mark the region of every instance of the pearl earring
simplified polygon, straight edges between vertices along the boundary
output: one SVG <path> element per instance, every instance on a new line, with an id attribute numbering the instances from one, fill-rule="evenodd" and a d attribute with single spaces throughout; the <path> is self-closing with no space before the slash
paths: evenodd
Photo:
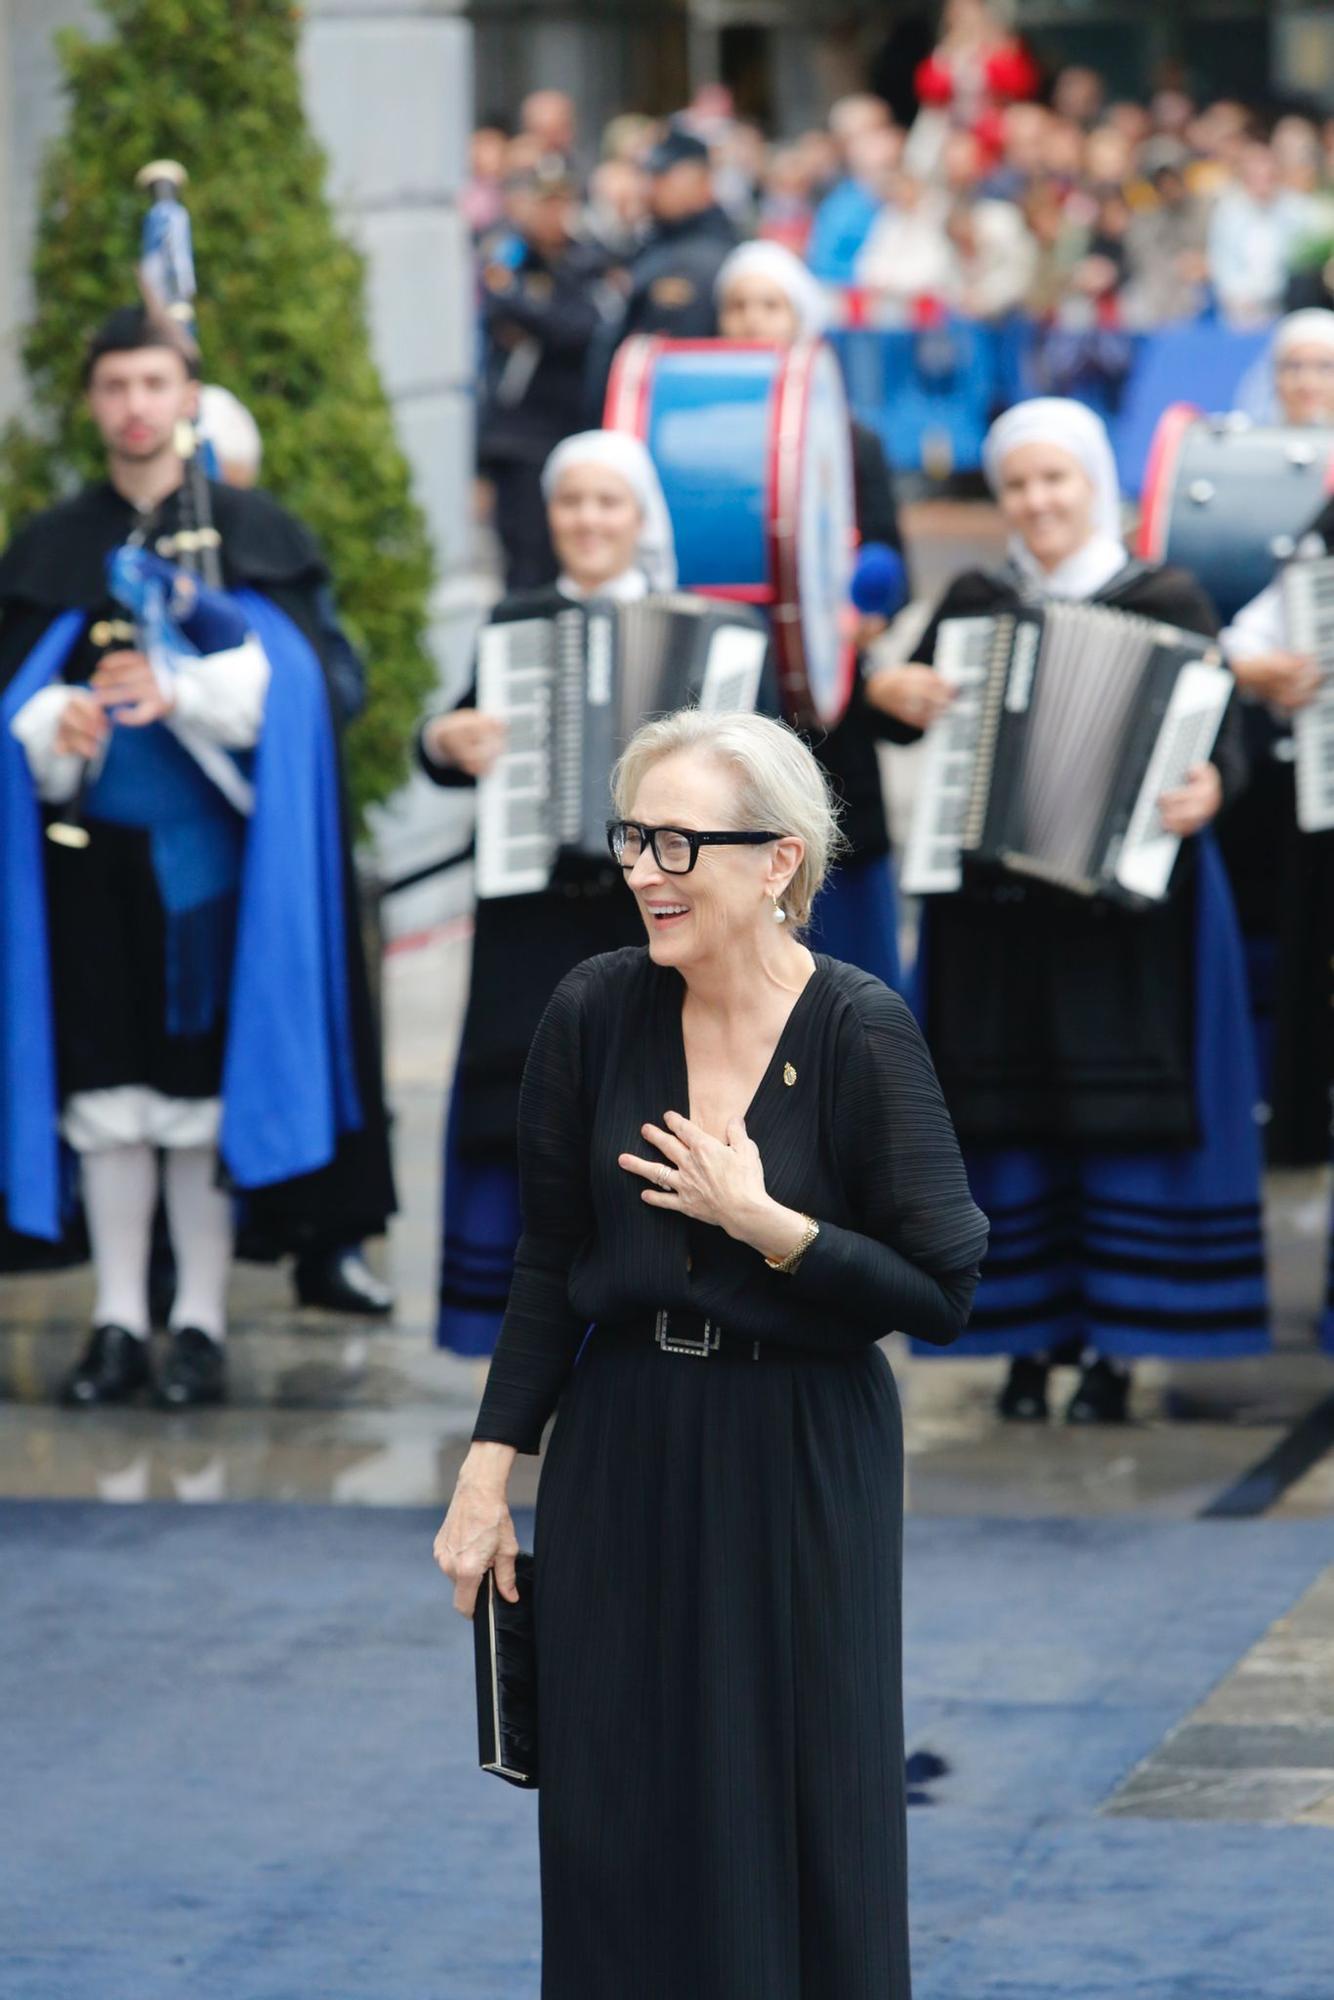
<path id="1" fill-rule="evenodd" d="M 787 913 L 778 901 L 777 897 L 771 894 L 771 899 L 773 906 L 773 918 L 775 922 L 780 924 L 787 921 Z"/>

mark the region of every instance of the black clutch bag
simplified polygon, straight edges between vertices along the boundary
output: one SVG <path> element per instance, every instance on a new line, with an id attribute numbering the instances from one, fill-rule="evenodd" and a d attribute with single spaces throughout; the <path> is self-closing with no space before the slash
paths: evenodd
<path id="1" fill-rule="evenodd" d="M 538 1787 L 537 1682 L 533 1594 L 534 1560 L 531 1554 L 520 1553 L 515 1566 L 520 1599 L 515 1605 L 498 1592 L 493 1571 L 488 1571 L 479 1590 L 474 1619 L 480 1767 L 518 1786 L 530 1789 Z"/>

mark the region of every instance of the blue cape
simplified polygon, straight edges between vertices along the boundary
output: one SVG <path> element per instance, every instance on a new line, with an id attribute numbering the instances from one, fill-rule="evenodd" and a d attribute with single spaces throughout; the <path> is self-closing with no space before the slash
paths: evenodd
<path id="1" fill-rule="evenodd" d="M 312 648 L 286 615 L 256 591 L 232 593 L 268 656 L 272 671 L 261 736 L 254 754 L 255 812 L 247 826 L 223 1075 L 221 1159 L 238 1189 L 261 1188 L 315 1171 L 332 1161 L 340 1135 L 362 1125 L 351 1032 L 340 810 L 335 744 L 322 671 Z M 27 760 L 8 725 L 30 696 L 57 678 L 84 624 L 83 614 L 75 610 L 56 617 L 0 699 L 0 1188 L 11 1230 L 52 1241 L 61 1235 L 63 1187 L 41 815 Z"/>

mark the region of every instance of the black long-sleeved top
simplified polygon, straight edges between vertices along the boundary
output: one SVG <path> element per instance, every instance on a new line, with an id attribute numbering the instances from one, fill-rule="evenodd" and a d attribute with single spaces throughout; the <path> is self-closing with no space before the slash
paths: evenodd
<path id="1" fill-rule="evenodd" d="M 954 1132 L 922 1038 L 904 1002 L 865 972 L 822 956 L 797 1001 L 745 1118 L 775 1200 L 816 1217 L 821 1231 L 793 1275 L 773 1272 L 753 1247 L 641 1200 L 643 1182 L 617 1165 L 621 1151 L 652 1155 L 640 1127 L 671 1109 L 688 1111 L 688 1085 L 681 1022 L 684 982 L 639 946 L 586 961 L 564 979 L 547 1008 L 528 1059 L 520 1108 L 519 1139 L 524 1225 L 509 1304 L 474 1435 L 535 1452 L 591 1322 L 637 1321 L 661 1308 L 701 1312 L 734 1334 L 809 1350 L 856 1351 L 897 1328 L 946 1345 L 966 1324 L 986 1236 L 986 1220 L 971 1200 Z"/>

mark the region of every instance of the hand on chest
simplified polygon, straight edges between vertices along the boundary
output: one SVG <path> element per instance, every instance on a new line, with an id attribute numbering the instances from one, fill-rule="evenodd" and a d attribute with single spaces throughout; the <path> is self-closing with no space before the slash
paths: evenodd
<path id="1" fill-rule="evenodd" d="M 625 1047 L 627 1088 L 606 1095 L 596 1151 L 601 1192 L 623 1213 L 627 1204 L 668 1217 L 675 1211 L 733 1232 L 746 1211 L 768 1197 L 786 1202 L 809 1194 L 811 1174 L 819 1178 L 823 1143 L 821 1064 L 799 1020 L 758 1023 L 748 1034 L 727 1033 L 676 1008 L 661 1023 L 664 1033 Z"/>

